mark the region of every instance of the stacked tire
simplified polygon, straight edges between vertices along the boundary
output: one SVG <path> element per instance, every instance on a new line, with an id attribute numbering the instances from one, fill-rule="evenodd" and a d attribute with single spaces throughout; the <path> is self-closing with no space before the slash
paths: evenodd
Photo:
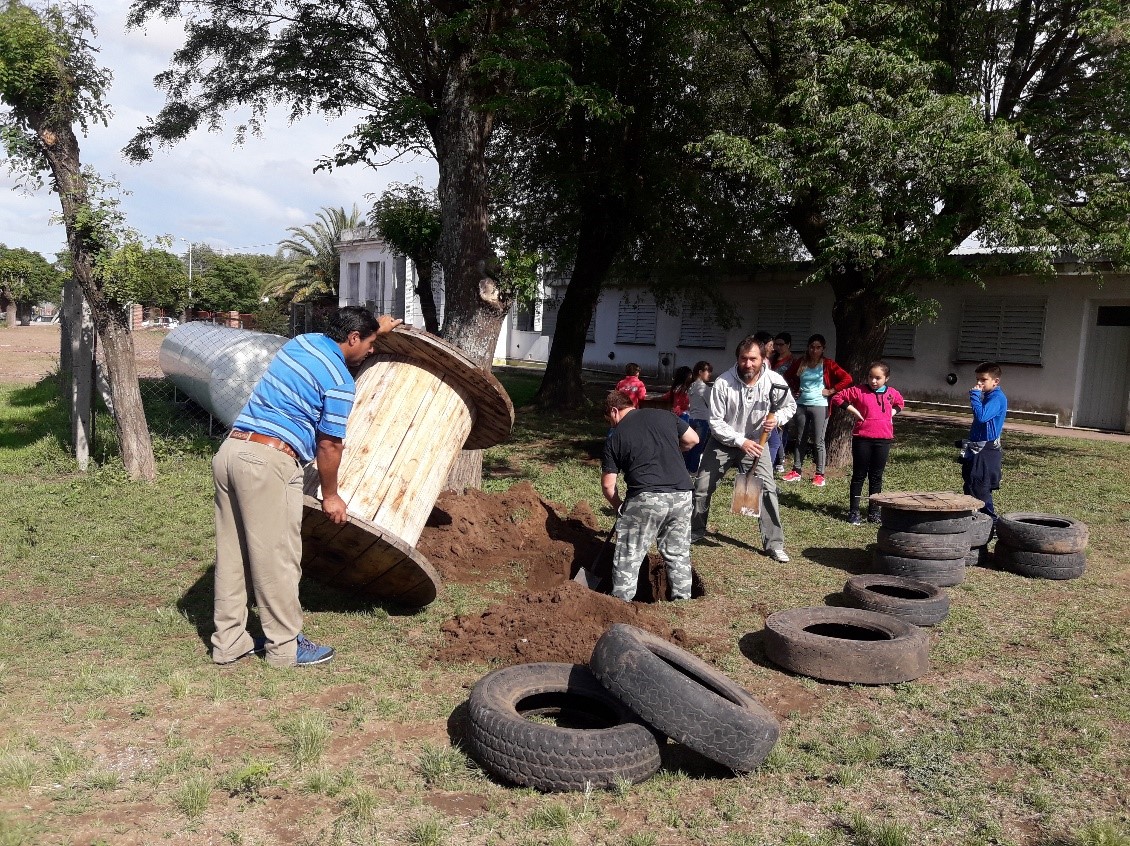
<path id="1" fill-rule="evenodd" d="M 970 551 L 971 516 L 969 511 L 922 511 L 894 508 L 884 505 L 881 512 L 882 524 L 877 537 L 877 547 L 874 557 L 875 568 L 882 574 L 907 578 L 939 586 L 957 585 L 963 581 L 966 561 Z"/>
<path id="2" fill-rule="evenodd" d="M 996 561 L 1006 570 L 1028 577 L 1061 580 L 1078 578 L 1084 574 L 1086 562 L 1085 551 L 1089 537 L 1088 527 L 1082 522 L 1066 516 L 1033 512 L 1012 512 L 999 517 L 996 528 L 998 539 L 995 550 Z"/>
<path id="3" fill-rule="evenodd" d="M 780 735 L 777 721 L 751 694 L 697 657 L 652 634 L 627 624 L 615 624 L 598 640 L 589 665 L 538 663 L 505 667 L 486 675 L 474 686 L 469 699 L 469 751 L 489 772 L 507 781 L 549 792 L 610 788 L 624 782 L 638 783 L 655 773 L 660 765 L 660 746 L 669 737 L 737 772 L 751 772 L 763 763 Z M 535 722 L 530 717 L 552 717 Z"/>
<path id="4" fill-rule="evenodd" d="M 988 545 L 992 537 L 994 522 L 990 516 L 979 511 L 973 513 L 969 532 L 970 548 L 966 558 L 966 566 L 989 566 L 991 557 Z"/>

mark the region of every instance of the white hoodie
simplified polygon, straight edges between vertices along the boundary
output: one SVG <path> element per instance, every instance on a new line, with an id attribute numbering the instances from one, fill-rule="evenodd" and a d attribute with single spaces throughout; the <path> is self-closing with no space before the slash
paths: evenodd
<path id="1" fill-rule="evenodd" d="M 714 438 L 726 446 L 740 448 L 746 439 L 759 440 L 765 419 L 769 410 L 769 397 L 770 385 L 779 386 L 778 395 L 784 394 L 776 413 L 777 426 L 781 427 L 793 417 L 796 411 L 796 403 L 783 376 L 775 372 L 763 361 L 761 373 L 752 385 L 746 385 L 739 376 L 736 365 L 725 372 L 715 381 L 710 397 L 710 429 Z"/>

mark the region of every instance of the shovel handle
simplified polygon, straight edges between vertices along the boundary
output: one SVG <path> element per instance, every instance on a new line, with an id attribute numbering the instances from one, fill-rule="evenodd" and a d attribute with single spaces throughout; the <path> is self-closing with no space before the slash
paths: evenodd
<path id="1" fill-rule="evenodd" d="M 764 448 L 770 435 L 769 431 L 763 428 L 759 442 L 761 447 Z M 766 417 L 766 421 L 776 421 L 776 417 L 775 412 L 770 411 Z"/>

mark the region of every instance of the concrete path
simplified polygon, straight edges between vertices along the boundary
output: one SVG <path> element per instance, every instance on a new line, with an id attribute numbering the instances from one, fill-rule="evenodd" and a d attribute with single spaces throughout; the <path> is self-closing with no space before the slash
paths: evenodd
<path id="1" fill-rule="evenodd" d="M 1107 432 L 1089 429 L 1062 427 L 1010 421 L 1006 419 L 1005 431 L 1021 432 L 1050 437 L 1059 437 L 1103 441 L 1111 441 L 1130 445 L 1130 434 Z M 955 414 L 951 415 L 938 413 L 911 411 L 898 415 L 907 419 L 955 426 L 967 429 L 971 421 L 971 417 Z"/>

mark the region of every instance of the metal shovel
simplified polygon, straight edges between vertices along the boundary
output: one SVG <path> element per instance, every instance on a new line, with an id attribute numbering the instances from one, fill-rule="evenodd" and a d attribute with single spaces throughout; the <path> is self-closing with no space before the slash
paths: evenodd
<path id="1" fill-rule="evenodd" d="M 598 553 L 589 565 L 580 567 L 571 580 L 583 584 L 591 590 L 599 592 L 603 584 L 604 580 L 595 570 L 605 553 L 616 531 L 618 518 L 607 535 Z"/>
<path id="2" fill-rule="evenodd" d="M 761 498 L 763 491 L 763 483 L 754 474 L 755 461 L 749 472 L 736 475 L 730 512 L 734 514 L 751 517 L 760 517 Z M 788 388 L 784 386 L 771 386 L 769 393 L 769 408 L 766 420 L 776 421 L 776 412 L 784 398 Z M 762 450 L 764 450 L 770 433 L 763 428 L 759 441 Z"/>

